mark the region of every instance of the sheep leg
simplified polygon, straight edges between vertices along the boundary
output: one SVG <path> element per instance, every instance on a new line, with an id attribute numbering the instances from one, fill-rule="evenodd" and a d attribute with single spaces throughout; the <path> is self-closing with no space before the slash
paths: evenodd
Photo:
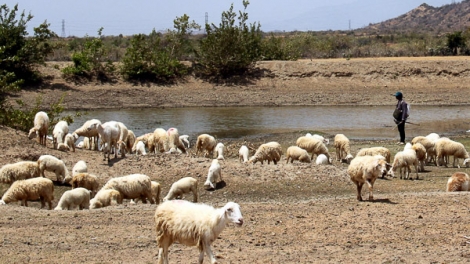
<path id="1" fill-rule="evenodd" d="M 209 242 L 204 241 L 201 250 L 200 248 L 201 253 L 200 254 L 198 263 L 201 264 L 202 264 L 204 254 L 202 251 L 202 249 L 203 249 L 210 260 L 211 264 L 213 264 L 217 263 L 217 261 L 211 249 L 210 244 Z M 202 258 L 201 256 L 202 254 Z"/>
<path id="2" fill-rule="evenodd" d="M 368 184 L 369 194 L 369 201 L 372 201 L 373 199 L 373 187 L 374 181 L 373 179 L 370 181 L 366 180 L 367 186 Z"/>
<path id="3" fill-rule="evenodd" d="M 362 198 L 361 193 L 362 187 L 364 183 L 356 183 L 357 187 L 357 199 L 358 201 L 362 201 Z"/>

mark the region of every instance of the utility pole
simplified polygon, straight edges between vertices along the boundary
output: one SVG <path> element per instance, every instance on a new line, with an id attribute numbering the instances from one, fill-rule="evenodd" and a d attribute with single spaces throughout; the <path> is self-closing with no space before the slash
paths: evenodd
<path id="1" fill-rule="evenodd" d="M 63 18 L 62 23 L 62 28 L 61 37 L 64 38 L 66 37 L 65 28 L 65 21 Z"/>
<path id="2" fill-rule="evenodd" d="M 205 12 L 205 19 L 204 30 L 204 34 L 206 34 L 206 28 L 205 30 L 207 23 L 208 25 L 208 12 Z"/>

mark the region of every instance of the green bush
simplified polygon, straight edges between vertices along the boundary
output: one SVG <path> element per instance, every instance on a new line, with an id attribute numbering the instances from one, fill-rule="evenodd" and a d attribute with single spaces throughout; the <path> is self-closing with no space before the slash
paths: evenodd
<path id="1" fill-rule="evenodd" d="M 300 56 L 300 51 L 288 37 L 276 36 L 273 34 L 271 34 L 270 37 L 264 38 L 262 42 L 262 60 L 297 60 Z"/>

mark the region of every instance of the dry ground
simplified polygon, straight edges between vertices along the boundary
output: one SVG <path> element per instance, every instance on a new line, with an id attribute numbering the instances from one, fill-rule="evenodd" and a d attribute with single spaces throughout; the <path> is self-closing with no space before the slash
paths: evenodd
<path id="1" fill-rule="evenodd" d="M 227 201 L 239 202 L 246 223 L 242 227 L 228 226 L 213 244 L 213 248 L 221 263 L 460 263 L 470 262 L 469 244 L 463 236 L 470 235 L 470 196 L 466 193 L 449 194 L 444 192 L 447 179 L 453 172 L 460 171 L 470 173 L 470 169 L 426 167 L 426 172 L 419 174 L 419 180 L 380 179 L 375 183 L 374 202 L 356 202 L 355 188 L 346 173 L 347 165 L 336 161 L 332 165 L 324 166 L 297 163 L 285 165 L 285 158 L 279 165 L 241 164 L 235 154 L 242 142 L 230 141 L 225 143 L 229 148 L 222 163 L 223 181 L 214 192 L 204 190 L 203 185 L 211 159 L 195 156 L 192 148 L 189 155 L 150 155 L 143 157 L 129 156 L 112 160 L 109 164 L 103 161 L 101 153 L 80 149 L 75 152 L 62 152 L 41 146 L 28 140 L 25 133 L 0 126 L 0 165 L 25 160 L 36 160 L 41 154 L 51 154 L 63 159 L 70 170 L 79 159 L 88 162 L 89 171 L 99 176 L 102 184 L 111 177 L 135 173 L 143 173 L 160 182 L 165 196 L 172 182 L 184 176 L 192 176 L 199 180 L 200 201 L 221 207 Z M 179 85 L 164 87 L 153 86 L 125 88 L 124 84 L 78 86 L 66 83 L 56 76 L 51 85 L 36 92 L 29 90 L 20 95 L 20 99 L 34 101 L 36 94 L 42 93 L 46 102 L 59 91 L 67 93 L 66 104 L 68 109 L 107 107 L 173 107 L 199 105 L 215 106 L 230 105 L 273 105 L 356 104 L 360 105 L 393 104 L 395 100 L 389 94 L 401 89 L 413 104 L 468 104 L 469 89 L 466 85 L 470 67 L 465 58 L 444 59 L 440 58 L 420 59 L 396 59 L 332 60 L 258 63 L 270 74 L 243 86 L 216 86 L 194 80 Z M 143 204 L 131 205 L 127 203 L 96 210 L 72 211 L 57 211 L 39 210 L 39 202 L 33 202 L 27 208 L 14 204 L 0 206 L 0 263 L 147 263 L 156 262 L 157 251 L 153 221 L 155 205 Z M 170 263 L 197 263 L 197 249 L 176 244 L 170 248 Z M 269 140 L 279 141 L 285 147 L 293 144 L 300 134 L 270 134 L 249 144 L 254 147 Z M 402 148 L 391 141 L 352 141 L 352 153 L 365 146 L 386 146 L 395 153 Z M 64 191 L 71 187 L 56 183 L 54 207 Z M 470 149 L 470 138 L 467 134 L 453 137 Z M 0 184 L 0 195 L 9 187 L 4 184 Z M 330 151 L 334 157 L 334 148 L 329 145 Z M 54 180 L 52 174 L 46 175 Z"/>

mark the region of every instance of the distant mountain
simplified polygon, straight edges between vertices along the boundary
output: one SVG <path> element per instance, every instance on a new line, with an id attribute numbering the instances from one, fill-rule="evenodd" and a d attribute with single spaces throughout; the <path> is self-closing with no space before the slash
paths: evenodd
<path id="1" fill-rule="evenodd" d="M 428 32 L 438 34 L 452 32 L 461 30 L 462 32 L 468 27 L 470 27 L 470 0 L 466 0 L 459 3 L 455 3 L 436 8 L 424 3 L 403 15 L 379 23 L 371 24 L 356 31 L 364 31 L 370 33 L 405 32 Z"/>

